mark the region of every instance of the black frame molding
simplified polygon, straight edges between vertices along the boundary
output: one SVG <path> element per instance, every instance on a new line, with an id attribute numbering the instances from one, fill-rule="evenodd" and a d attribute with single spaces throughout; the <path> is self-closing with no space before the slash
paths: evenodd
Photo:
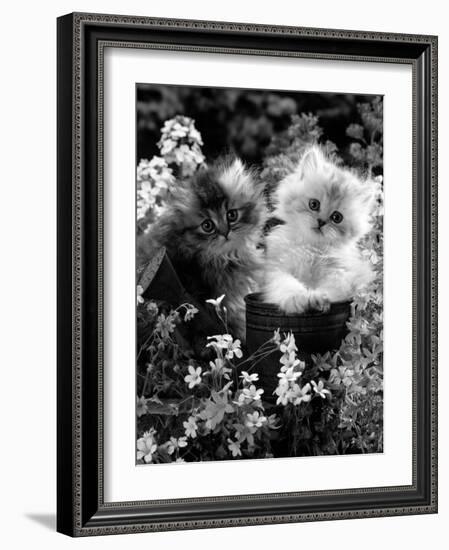
<path id="1" fill-rule="evenodd" d="M 437 512 L 437 37 L 431 36 L 166 19 L 75 13 L 58 18 L 58 56 L 57 61 L 58 109 L 58 228 L 58 461 L 57 530 L 70 536 L 78 536 L 352 518 Z M 413 69 L 413 186 L 414 276 L 413 409 L 413 483 L 409 486 L 311 492 L 137 502 L 105 503 L 103 497 L 102 442 L 103 360 L 102 356 L 103 268 L 102 263 L 103 217 L 103 51 L 106 46 L 278 56 L 288 56 L 411 64 Z"/>

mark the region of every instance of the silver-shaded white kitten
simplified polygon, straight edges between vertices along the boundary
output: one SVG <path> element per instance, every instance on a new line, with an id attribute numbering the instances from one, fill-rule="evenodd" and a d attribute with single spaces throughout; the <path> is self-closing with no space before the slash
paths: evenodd
<path id="1" fill-rule="evenodd" d="M 285 313 L 302 313 L 308 310 L 326 311 L 331 303 L 349 300 L 360 290 L 373 280 L 371 264 L 362 258 L 357 243 L 370 229 L 371 212 L 374 202 L 373 186 L 368 182 L 362 181 L 350 170 L 336 166 L 323 152 L 320 147 L 315 145 L 305 150 L 295 170 L 281 181 L 275 194 L 276 208 L 274 215 L 285 223 L 276 227 L 266 238 L 266 265 L 263 292 L 265 301 L 277 304 Z"/>

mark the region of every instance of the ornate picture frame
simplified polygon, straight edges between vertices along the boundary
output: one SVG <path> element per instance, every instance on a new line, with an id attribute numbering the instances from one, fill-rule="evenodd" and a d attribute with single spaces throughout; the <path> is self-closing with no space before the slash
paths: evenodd
<path id="1" fill-rule="evenodd" d="M 437 513 L 437 37 L 429 36 L 169 19 L 77 13 L 58 18 L 58 171 L 58 464 L 57 531 L 72 536 L 80 536 L 294 522 L 430 513 Z M 412 421 L 412 481 L 410 485 L 276 493 L 251 494 L 153 500 L 150 490 L 146 501 L 104 502 L 104 455 L 103 408 L 104 401 L 103 318 L 104 301 L 103 226 L 104 201 L 103 133 L 104 50 L 111 47 L 262 56 L 404 64 L 412 67 L 413 167 L 413 308 Z"/>

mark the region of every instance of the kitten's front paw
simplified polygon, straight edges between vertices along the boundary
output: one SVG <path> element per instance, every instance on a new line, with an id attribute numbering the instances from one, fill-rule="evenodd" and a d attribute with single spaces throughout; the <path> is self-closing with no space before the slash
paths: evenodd
<path id="1" fill-rule="evenodd" d="M 312 290 L 309 294 L 308 306 L 312 310 L 326 312 L 330 309 L 330 301 L 327 294 L 316 290 Z"/>
<path id="2" fill-rule="evenodd" d="M 280 304 L 280 308 L 287 314 L 302 314 L 307 310 L 308 306 L 308 301 L 307 297 L 302 294 L 291 296 Z"/>

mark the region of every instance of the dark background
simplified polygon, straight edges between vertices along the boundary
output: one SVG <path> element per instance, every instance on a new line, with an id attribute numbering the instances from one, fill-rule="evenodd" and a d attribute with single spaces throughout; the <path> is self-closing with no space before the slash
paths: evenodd
<path id="1" fill-rule="evenodd" d="M 356 104 L 371 101 L 373 96 L 365 95 L 242 89 L 143 84 L 137 84 L 137 162 L 142 158 L 149 158 L 160 153 L 157 144 L 160 137 L 160 129 L 165 121 L 179 114 L 191 117 L 202 136 L 204 144 L 202 150 L 208 160 L 212 159 L 226 151 L 233 151 L 249 164 L 260 164 L 272 136 L 285 130 L 290 124 L 292 114 L 311 113 L 319 117 L 319 124 L 324 131 L 325 138 L 335 143 L 341 152 L 346 151 L 352 139 L 346 135 L 346 128 L 351 123 L 359 123 L 361 119 Z"/>

